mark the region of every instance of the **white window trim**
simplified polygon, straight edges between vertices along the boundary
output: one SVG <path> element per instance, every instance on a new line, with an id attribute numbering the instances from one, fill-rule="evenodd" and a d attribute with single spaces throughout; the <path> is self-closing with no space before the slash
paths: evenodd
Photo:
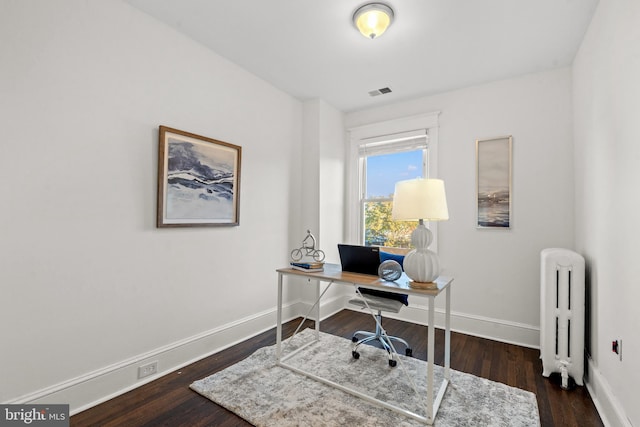
<path id="1" fill-rule="evenodd" d="M 347 162 L 346 217 L 345 221 L 347 243 L 360 244 L 360 206 L 358 161 L 359 157 L 359 146 L 364 143 L 389 140 L 396 137 L 400 140 L 427 133 L 428 137 L 428 169 L 429 177 L 433 178 L 437 177 L 438 118 L 440 111 L 375 123 L 351 128 L 347 130 L 349 137 L 348 157 Z M 427 225 L 433 233 L 434 240 L 430 246 L 431 250 L 437 252 L 437 226 L 434 222 Z"/>

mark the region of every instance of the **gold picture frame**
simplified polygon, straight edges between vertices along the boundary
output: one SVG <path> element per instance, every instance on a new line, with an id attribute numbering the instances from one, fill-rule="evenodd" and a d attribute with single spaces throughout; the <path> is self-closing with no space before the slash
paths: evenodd
<path id="1" fill-rule="evenodd" d="M 240 146 L 164 126 L 159 126 L 157 221 L 157 227 L 235 226 L 239 225 L 240 179 L 242 150 Z"/>

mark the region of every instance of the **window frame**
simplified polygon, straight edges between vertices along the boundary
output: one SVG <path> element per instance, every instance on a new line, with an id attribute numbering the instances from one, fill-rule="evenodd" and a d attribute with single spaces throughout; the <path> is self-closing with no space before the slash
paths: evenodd
<path id="1" fill-rule="evenodd" d="M 361 155 L 361 146 L 366 145 L 374 145 L 378 142 L 382 144 L 395 142 L 399 144 L 417 137 L 425 136 L 427 140 L 426 168 L 427 176 L 433 178 L 437 177 L 438 118 L 440 112 L 436 112 L 381 122 L 348 129 L 349 139 L 348 161 L 347 166 L 348 172 L 346 212 L 346 233 L 347 241 L 356 244 L 364 243 L 364 218 L 363 211 L 365 200 L 366 183 L 362 182 L 364 165 L 364 159 Z M 433 223 L 427 224 L 433 234 L 434 240 L 430 246 L 431 250 L 437 252 L 437 224 Z"/>

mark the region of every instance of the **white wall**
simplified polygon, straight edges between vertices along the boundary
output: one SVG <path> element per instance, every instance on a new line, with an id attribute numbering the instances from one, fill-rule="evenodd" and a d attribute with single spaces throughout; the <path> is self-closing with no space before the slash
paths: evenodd
<path id="1" fill-rule="evenodd" d="M 294 232 L 298 239 L 293 247 L 299 247 L 307 229 L 311 230 L 317 240 L 318 248 L 325 252 L 325 262 L 339 263 L 337 244 L 344 241 L 344 206 L 345 154 L 343 113 L 333 107 L 321 99 L 313 99 L 303 103 L 303 146 L 301 162 L 302 167 L 301 178 L 301 207 L 297 211 L 300 217 L 298 221 L 304 226 Z M 334 286 L 323 298 L 323 304 L 320 315 L 325 317 L 342 308 L 344 291 L 341 286 Z M 308 304 L 313 304 L 315 300 L 315 286 L 299 288 L 305 290 L 300 297 Z"/>
<path id="2" fill-rule="evenodd" d="M 102 395 L 89 395 L 72 402 L 72 409 L 136 382 L 135 367 L 144 355 L 160 360 L 161 371 L 190 357 L 218 349 L 274 323 L 276 268 L 288 259 L 290 226 L 300 187 L 299 164 L 302 104 L 231 63 L 120 1 L 59 0 L 55 1 L 3 1 L 0 6 L 0 117 L 2 133 L 0 163 L 0 334 L 3 343 L 0 358 L 0 402 L 43 400 L 82 382 L 94 382 L 117 371 L 119 379 L 100 390 Z M 243 146 L 239 228 L 155 229 L 158 126 L 162 124 Z M 201 346 L 170 361 L 165 354 L 184 344 Z M 251 322 L 250 329 L 236 332 L 234 326 Z"/>
<path id="3" fill-rule="evenodd" d="M 320 102 L 321 121 L 322 125 L 320 129 L 320 168 L 319 172 L 320 178 L 320 242 L 326 254 L 328 262 L 340 263 L 336 244 L 344 242 L 345 229 L 344 231 L 345 193 L 344 182 L 346 181 L 345 170 L 346 145 L 343 118 L 343 113 L 324 102 Z"/>
<path id="4" fill-rule="evenodd" d="M 444 274 L 456 277 L 452 293 L 453 327 L 461 331 L 531 346 L 539 345 L 540 250 L 547 247 L 573 247 L 573 149 L 571 119 L 571 69 L 560 69 L 446 93 L 359 112 L 346 114 L 346 128 L 439 110 L 438 175 L 445 181 L 450 217 L 449 221 L 439 223 L 439 252 Z M 475 139 L 513 135 L 513 205 L 512 228 L 508 230 L 475 229 Z M 402 310 L 413 320 L 417 319 L 410 310 Z M 441 311 L 443 302 L 438 303 Z"/>
<path id="5" fill-rule="evenodd" d="M 609 420 L 610 425 L 640 425 L 640 394 L 637 386 L 640 380 L 637 362 L 640 358 L 640 345 L 638 338 L 640 319 L 637 303 L 640 299 L 638 251 L 637 244 L 640 239 L 640 229 L 637 213 L 640 209 L 638 185 L 640 181 L 640 131 L 638 124 L 640 112 L 640 3 L 634 0 L 605 0 L 600 2 L 574 63 L 573 72 L 573 88 L 576 178 L 576 248 L 586 256 L 588 267 L 587 291 L 589 330 L 587 340 L 590 391 L 603 417 Z M 623 340 L 621 360 L 611 349 L 611 341 Z"/>
<path id="6" fill-rule="evenodd" d="M 300 221 L 304 229 L 299 232 L 298 247 L 307 229 L 311 229 L 317 239 L 319 245 L 326 254 L 326 262 L 339 262 L 336 244 L 343 241 L 344 229 L 343 231 L 345 154 L 343 113 L 333 107 L 321 99 L 313 99 L 303 102 L 303 147 L 301 161 L 301 185 L 302 189 L 300 213 Z"/>

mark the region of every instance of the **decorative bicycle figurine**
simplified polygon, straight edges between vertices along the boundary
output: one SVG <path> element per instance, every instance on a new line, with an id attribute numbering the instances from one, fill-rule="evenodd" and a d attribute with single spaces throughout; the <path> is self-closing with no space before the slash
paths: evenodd
<path id="1" fill-rule="evenodd" d="M 291 260 L 296 261 L 302 260 L 303 256 L 310 256 L 317 262 L 322 262 L 325 257 L 325 253 L 319 249 L 315 249 L 316 243 L 316 238 L 311 234 L 310 230 L 307 230 L 307 235 L 303 241 L 301 247 L 296 249 L 292 250 L 291 255 Z"/>

